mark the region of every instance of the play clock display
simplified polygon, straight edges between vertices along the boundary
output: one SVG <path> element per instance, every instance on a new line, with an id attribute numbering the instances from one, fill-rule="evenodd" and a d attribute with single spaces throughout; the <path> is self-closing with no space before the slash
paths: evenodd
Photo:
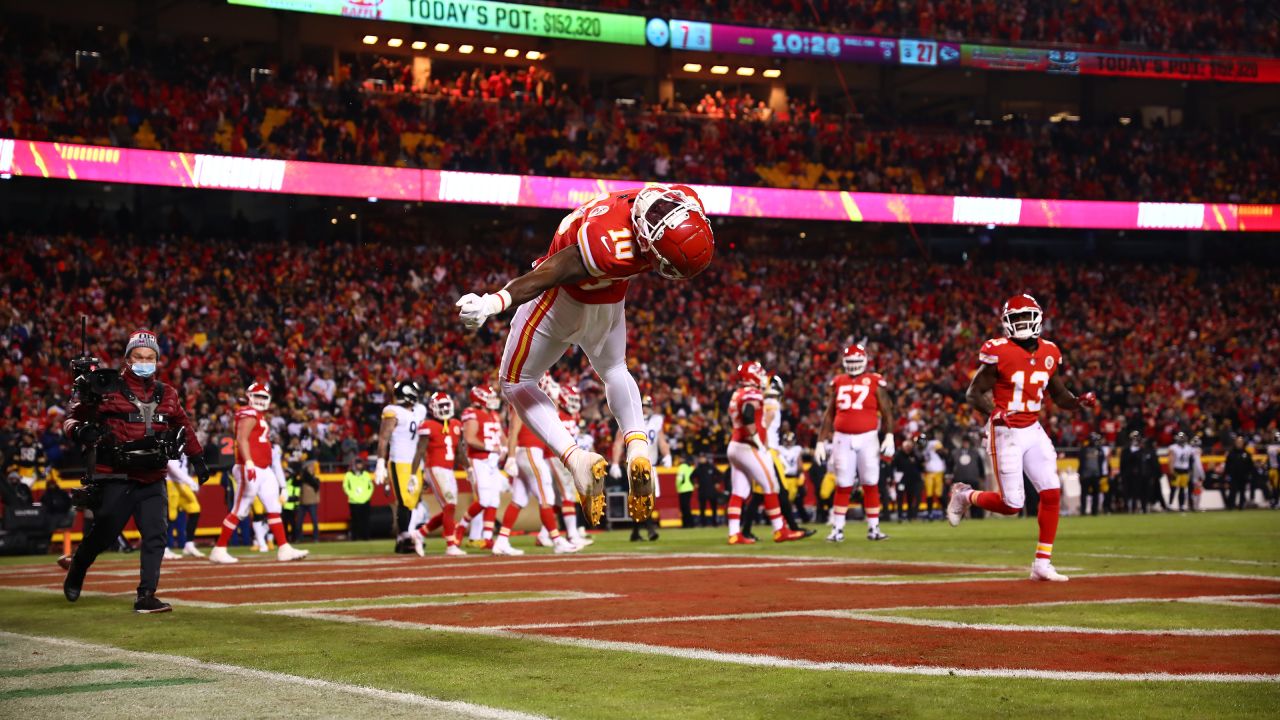
<path id="1" fill-rule="evenodd" d="M 897 63 L 897 41 L 892 39 L 729 25 L 674 19 L 668 22 L 668 33 L 663 33 L 651 26 L 648 38 L 651 44 L 662 47 L 668 43 L 674 49 L 752 55 L 783 58 L 825 58 L 851 62 L 878 63 Z"/>

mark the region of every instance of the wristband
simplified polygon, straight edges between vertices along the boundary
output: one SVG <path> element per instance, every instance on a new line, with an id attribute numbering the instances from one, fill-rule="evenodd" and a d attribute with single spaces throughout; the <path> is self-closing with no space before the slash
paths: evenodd
<path id="1" fill-rule="evenodd" d="M 496 294 L 502 302 L 502 306 L 500 311 L 507 309 L 511 304 L 513 302 L 510 294 L 505 288 L 498 291 Z"/>

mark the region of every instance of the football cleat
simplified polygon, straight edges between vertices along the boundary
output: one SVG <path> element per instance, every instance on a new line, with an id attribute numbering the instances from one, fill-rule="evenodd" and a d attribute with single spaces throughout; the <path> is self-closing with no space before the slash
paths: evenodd
<path id="1" fill-rule="evenodd" d="M 205 557 L 204 553 L 200 551 L 193 541 L 189 541 L 183 546 L 182 555 L 184 556 L 203 559 Z"/>
<path id="2" fill-rule="evenodd" d="M 69 560 L 66 566 L 67 572 L 63 586 L 64 596 L 68 601 L 73 602 L 77 601 L 81 594 L 83 582 L 86 574 L 86 570 L 75 567 Z M 58 565 L 62 565 L 61 558 Z M 63 556 L 69 559 L 70 556 Z"/>
<path id="3" fill-rule="evenodd" d="M 539 532 L 535 538 L 535 546 L 540 547 L 553 547 L 553 543 L 545 527 L 539 530 Z"/>
<path id="4" fill-rule="evenodd" d="M 525 552 L 511 546 L 508 536 L 499 535 L 493 542 L 492 549 L 492 554 L 498 556 L 521 556 Z"/>
<path id="5" fill-rule="evenodd" d="M 654 482 L 654 472 L 651 462 L 647 456 L 639 455 L 629 460 L 627 473 L 628 477 L 629 488 L 627 504 L 630 517 L 636 522 L 646 522 L 651 518 L 655 503 Z"/>
<path id="6" fill-rule="evenodd" d="M 277 560 L 281 562 L 285 562 L 301 560 L 305 558 L 309 555 L 309 550 L 301 550 L 294 548 L 291 544 L 287 543 L 277 548 Z"/>
<path id="7" fill-rule="evenodd" d="M 488 549 L 490 546 L 489 542 L 482 539 L 467 539 L 466 542 L 467 547 L 479 549 Z"/>
<path id="8" fill-rule="evenodd" d="M 422 535 L 422 534 L 416 531 L 410 531 L 410 537 L 413 544 L 415 553 L 420 557 L 425 557 L 425 540 Z"/>
<path id="9" fill-rule="evenodd" d="M 177 560 L 182 559 L 182 556 L 171 549 L 166 547 L 163 552 L 163 560 Z"/>
<path id="10" fill-rule="evenodd" d="M 605 507 L 604 480 L 608 472 L 608 462 L 600 454 L 575 448 L 568 457 L 566 464 L 571 473 L 576 491 L 588 523 L 592 525 L 598 524 L 603 516 Z"/>
<path id="11" fill-rule="evenodd" d="M 562 554 L 575 553 L 579 551 L 579 547 L 562 536 L 560 536 L 554 539 L 553 544 L 555 554 Z"/>
<path id="12" fill-rule="evenodd" d="M 805 532 L 793 530 L 785 527 L 775 531 L 773 537 L 775 543 L 789 542 L 801 540 L 809 537 Z"/>
<path id="13" fill-rule="evenodd" d="M 756 540 L 749 538 L 739 532 L 738 534 L 729 536 L 728 540 L 728 544 L 733 545 L 746 545 L 755 544 Z"/>
<path id="14" fill-rule="evenodd" d="M 971 496 L 972 488 L 964 483 L 956 483 L 952 485 L 950 501 L 946 511 L 947 521 L 953 526 L 958 526 L 967 513 L 971 503 Z"/>
<path id="15" fill-rule="evenodd" d="M 825 539 L 829 542 L 839 543 L 844 541 L 844 536 L 843 529 L 838 529 L 833 527 L 831 531 Z"/>
<path id="16" fill-rule="evenodd" d="M 260 543 L 255 544 L 255 549 L 260 553 L 267 553 L 271 550 L 265 541 Z"/>
<path id="17" fill-rule="evenodd" d="M 576 536 L 572 537 L 572 540 L 581 547 L 588 546 L 594 544 L 595 540 L 586 533 L 580 526 Z"/>
<path id="18" fill-rule="evenodd" d="M 1034 562 L 1032 566 L 1029 578 L 1034 581 L 1063 582 L 1069 581 L 1069 577 L 1058 573 L 1051 563 L 1046 561 L 1042 563 L 1038 562 Z"/>
<path id="19" fill-rule="evenodd" d="M 238 558 L 231 556 L 225 547 L 216 546 L 208 555 L 208 560 L 216 564 L 233 564 L 239 562 Z"/>
<path id="20" fill-rule="evenodd" d="M 451 544 L 446 546 L 446 548 L 443 554 L 449 557 L 464 557 L 468 554 L 456 545 Z"/>
<path id="21" fill-rule="evenodd" d="M 878 528 L 869 528 L 867 534 L 867 539 L 871 541 L 878 541 L 887 539 L 890 537 L 885 534 Z"/>

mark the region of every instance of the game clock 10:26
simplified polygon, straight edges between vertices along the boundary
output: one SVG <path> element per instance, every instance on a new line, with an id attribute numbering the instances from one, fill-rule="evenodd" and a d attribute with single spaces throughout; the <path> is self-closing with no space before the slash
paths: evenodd
<path id="1" fill-rule="evenodd" d="M 804 55 L 835 57 L 840 56 L 841 42 L 840 37 L 820 34 L 790 32 L 775 32 L 771 34 L 772 53 L 779 55 L 789 55 L 793 56 Z"/>

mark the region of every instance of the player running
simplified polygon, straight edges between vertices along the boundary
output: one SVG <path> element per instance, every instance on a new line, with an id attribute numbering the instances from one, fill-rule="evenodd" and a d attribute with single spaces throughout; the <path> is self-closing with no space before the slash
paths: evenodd
<path id="1" fill-rule="evenodd" d="M 574 553 L 580 550 L 578 546 L 561 536 L 554 510 L 555 495 L 554 480 L 547 456 L 547 446 L 521 420 L 518 414 L 513 413 L 508 448 L 508 465 L 516 465 L 508 474 L 512 476 L 512 494 L 492 551 L 496 555 L 524 555 L 523 551 L 513 547 L 510 542 L 510 533 L 521 512 L 532 497 L 537 499 L 542 528 L 546 533 L 556 554 Z M 539 387 L 553 402 L 560 392 L 558 385 L 547 372 L 539 382 Z"/>
<path id="2" fill-rule="evenodd" d="M 732 424 L 732 433 L 728 448 L 728 457 L 731 467 L 731 482 L 732 492 L 728 507 L 728 544 L 754 544 L 755 541 L 743 535 L 741 531 L 742 507 L 750 494 L 753 483 L 761 489 L 768 518 L 773 526 L 775 543 L 802 539 L 808 536 L 804 532 L 791 530 L 784 522 L 778 496 L 780 485 L 770 456 L 765 445 L 765 429 L 763 423 L 763 390 L 769 380 L 769 374 L 759 363 L 752 361 L 739 365 L 736 372 L 737 387 L 730 400 L 729 413 Z"/>
<path id="3" fill-rule="evenodd" d="M 1073 396 L 1057 373 L 1063 361 L 1057 345 L 1040 337 L 1044 312 L 1032 296 L 1021 294 L 1008 300 L 1002 308 L 1001 320 L 1006 337 L 987 340 L 979 352 L 980 368 L 972 380 L 965 397 L 973 408 L 989 418 L 987 424 L 988 449 L 1000 488 L 999 492 L 980 492 L 963 483 L 955 483 L 946 516 L 952 525 L 958 525 L 972 504 L 988 511 L 1006 515 L 1016 515 L 1024 505 L 1024 472 L 1039 494 L 1039 539 L 1030 575 L 1031 580 L 1064 582 L 1070 579 L 1056 571 L 1050 561 L 1060 515 L 1061 486 L 1057 471 L 1056 449 L 1038 421 L 1046 390 L 1060 408 L 1071 411 L 1096 404 L 1094 392 Z"/>
<path id="4" fill-rule="evenodd" d="M 176 542 L 181 550 L 180 554 L 166 547 L 164 559 L 178 559 L 182 557 L 205 558 L 204 554 L 199 550 L 194 542 L 201 510 L 198 498 L 199 482 L 188 473 L 188 459 L 185 455 L 175 459 L 168 460 L 167 467 L 168 516 L 170 524 L 176 532 Z"/>
<path id="5" fill-rule="evenodd" d="M 467 328 L 478 328 L 490 317 L 517 305 L 501 363 L 502 392 L 524 421 L 568 467 L 590 520 L 597 523 L 604 510 L 603 481 L 609 464 L 600 454 L 580 448 L 561 423 L 551 400 L 537 388 L 538 379 L 573 345 L 579 345 L 604 384 L 607 401 L 625 439 L 629 487 L 628 508 L 633 519 L 646 519 L 654 508 L 654 483 L 638 388 L 626 365 L 625 299 L 629 278 L 654 269 L 668 279 L 686 280 L 704 271 L 714 255 L 714 237 L 700 200 L 691 187 L 656 185 L 600 195 L 563 218 L 546 255 L 534 262 L 534 269 L 493 294 L 466 294 L 457 303 L 460 318 Z"/>
<path id="6" fill-rule="evenodd" d="M 457 491 L 455 468 L 461 443 L 461 424 L 453 421 L 455 404 L 447 393 L 437 391 L 430 396 L 428 403 L 429 416 L 419 428 L 417 446 L 410 466 L 415 470 L 425 459 L 424 476 L 441 507 L 440 511 L 411 533 L 415 551 L 420 556 L 425 556 L 424 538 L 437 528 L 441 528 L 446 543 L 445 556 L 465 556 L 465 552 L 460 548 L 455 526 Z"/>
<path id="7" fill-rule="evenodd" d="M 498 395 L 488 384 L 473 386 L 470 393 L 471 404 L 462 413 L 463 438 L 467 453 L 473 496 L 473 502 L 456 526 L 456 534 L 459 540 L 467 531 L 473 519 L 482 515 L 483 528 L 479 535 L 472 535 L 473 541 L 492 550 L 497 511 L 504 482 L 498 466 L 505 443 L 503 425 L 498 411 L 501 405 Z"/>
<path id="8" fill-rule="evenodd" d="M 267 514 L 268 524 L 277 546 L 277 560 L 282 561 L 300 560 L 308 556 L 309 551 L 295 549 L 289 543 L 283 528 L 280 497 L 284 481 L 272 468 L 272 447 L 270 439 L 270 427 L 265 414 L 270 406 L 271 398 L 270 389 L 265 383 L 255 382 L 246 391 L 248 404 L 237 409 L 234 417 L 235 441 L 235 463 L 233 471 L 237 491 L 230 511 L 224 519 L 221 532 L 215 547 L 209 554 L 208 559 L 217 564 L 231 564 L 239 561 L 226 550 L 231 536 L 241 521 L 248 516 L 255 499 L 260 500 Z"/>
<path id="9" fill-rule="evenodd" d="M 412 463 L 417 445 L 418 430 L 426 418 L 426 408 L 420 403 L 421 389 L 414 381 L 403 380 L 395 383 L 393 391 L 395 402 L 384 407 L 378 437 L 375 482 L 384 487 L 390 484 L 395 500 L 394 513 L 397 553 L 410 552 L 413 545 L 410 524 L 412 511 L 417 506 L 423 487 L 421 479 Z"/>
<path id="10" fill-rule="evenodd" d="M 846 347 L 842 359 L 843 372 L 831 381 L 829 399 L 813 454 L 818 464 L 825 464 L 827 455 L 826 440 L 831 440 L 831 469 L 837 481 L 830 518 L 831 531 L 826 540 L 833 542 L 843 542 L 849 501 L 856 480 L 861 484 L 868 540 L 876 541 L 888 539 L 879 526 L 881 503 L 879 489 L 880 459 L 882 455 L 891 458 L 895 452 L 893 402 L 886 389 L 887 383 L 879 373 L 867 372 L 868 355 L 861 343 Z M 878 429 L 885 431 L 883 440 L 879 440 Z"/>

